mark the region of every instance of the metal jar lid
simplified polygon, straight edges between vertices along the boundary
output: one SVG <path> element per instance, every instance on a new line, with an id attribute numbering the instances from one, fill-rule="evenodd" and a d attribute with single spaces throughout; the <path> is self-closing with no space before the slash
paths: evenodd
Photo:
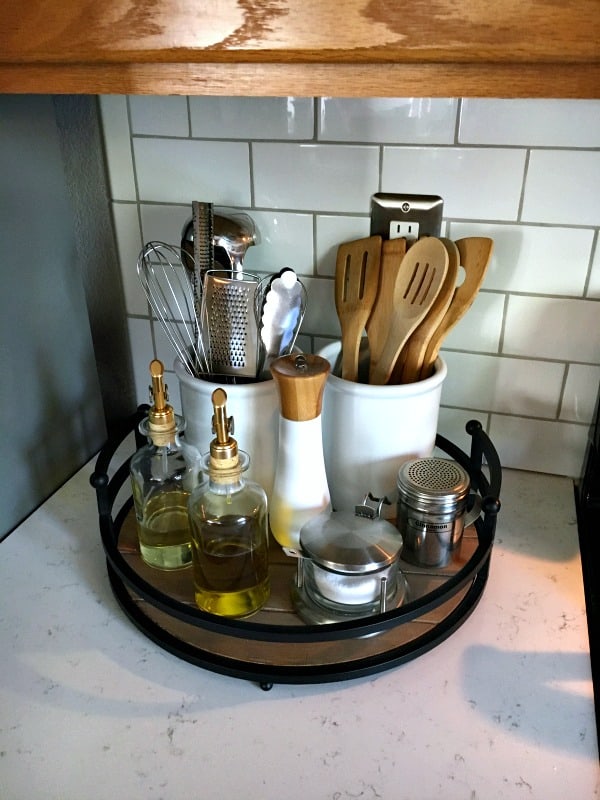
<path id="1" fill-rule="evenodd" d="M 406 461 L 401 467 L 398 474 L 397 485 L 399 496 L 399 502 L 404 502 L 418 509 L 442 513 L 454 510 L 465 502 L 469 493 L 470 481 L 468 473 L 455 461 L 433 457 Z"/>
<path id="2" fill-rule="evenodd" d="M 397 557 L 402 547 L 402 538 L 398 531 L 391 523 L 379 518 L 370 519 L 347 512 L 321 513 L 304 524 L 300 532 L 300 547 L 302 554 L 326 569 L 336 572 L 359 574 L 375 572 L 391 564 Z"/>

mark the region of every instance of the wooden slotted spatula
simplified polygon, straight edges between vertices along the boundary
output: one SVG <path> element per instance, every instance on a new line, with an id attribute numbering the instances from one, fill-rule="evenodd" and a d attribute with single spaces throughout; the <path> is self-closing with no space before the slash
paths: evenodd
<path id="1" fill-rule="evenodd" d="M 466 313 L 471 306 L 482 284 L 493 250 L 493 240 L 486 237 L 466 237 L 455 241 L 460 255 L 460 263 L 464 270 L 465 276 L 463 282 L 456 289 L 450 304 L 438 328 L 430 339 L 421 369 L 421 379 L 429 377 L 432 373 L 435 362 L 444 339 L 449 332 Z"/>
<path id="2" fill-rule="evenodd" d="M 341 328 L 341 340 L 342 362 L 341 375 L 344 380 L 356 381 L 358 376 L 359 351 L 361 338 L 375 301 L 379 280 L 382 240 L 381 236 L 373 236 L 340 245 L 337 252 L 335 280 L 335 304 Z"/>
<path id="3" fill-rule="evenodd" d="M 406 238 L 396 238 L 389 240 L 384 240 L 382 246 L 381 263 L 376 300 L 366 326 L 371 363 L 378 362 L 381 357 L 387 338 L 393 310 L 394 298 L 394 288 L 396 280 L 403 258 L 406 253 L 407 245 Z"/>
<path id="4" fill-rule="evenodd" d="M 458 248 L 452 240 L 445 238 L 439 238 L 449 252 L 448 268 L 444 282 L 433 304 L 425 317 L 411 335 L 394 368 L 392 383 L 409 383 L 419 380 L 423 361 L 430 339 L 438 328 L 449 306 L 455 292 L 460 263 L 460 256 Z"/>
<path id="5" fill-rule="evenodd" d="M 448 253 L 442 242 L 433 237 L 424 237 L 412 245 L 403 258 L 394 286 L 393 307 L 386 341 L 379 361 L 371 360 L 369 382 L 375 385 L 383 385 L 389 381 L 395 364 L 402 349 L 411 334 L 429 311 L 443 284 L 448 268 Z"/>

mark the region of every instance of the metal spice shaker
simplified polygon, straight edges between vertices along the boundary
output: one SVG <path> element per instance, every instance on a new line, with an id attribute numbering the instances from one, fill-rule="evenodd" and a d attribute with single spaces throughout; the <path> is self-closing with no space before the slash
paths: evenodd
<path id="1" fill-rule="evenodd" d="M 475 494 L 475 503 L 470 513 L 466 511 L 470 488 L 469 474 L 457 463 L 446 459 L 430 457 L 405 462 L 399 470 L 397 481 L 398 492 L 396 525 L 404 540 L 402 560 L 421 567 L 437 567 L 447 565 L 459 547 L 465 526 L 470 525 L 481 513 L 481 498 Z"/>

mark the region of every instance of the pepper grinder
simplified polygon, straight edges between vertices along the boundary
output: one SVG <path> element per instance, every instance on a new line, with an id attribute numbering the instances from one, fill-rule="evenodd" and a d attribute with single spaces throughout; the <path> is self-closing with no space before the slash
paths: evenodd
<path id="1" fill-rule="evenodd" d="M 270 368 L 278 390 L 280 403 L 279 440 L 274 482 L 270 506 L 270 525 L 273 536 L 284 550 L 298 551 L 300 530 L 305 522 L 325 510 L 331 510 L 330 495 L 326 474 L 323 451 L 321 414 L 323 394 L 330 366 L 327 360 L 317 355 L 293 354 L 273 360 Z"/>

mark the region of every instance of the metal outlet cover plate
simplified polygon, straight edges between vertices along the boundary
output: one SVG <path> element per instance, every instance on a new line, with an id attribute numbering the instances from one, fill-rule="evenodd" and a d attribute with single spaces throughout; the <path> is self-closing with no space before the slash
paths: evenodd
<path id="1" fill-rule="evenodd" d="M 380 235 L 385 239 L 389 239 L 402 237 L 413 240 L 425 236 L 432 236 L 439 237 L 441 232 L 443 205 L 443 200 L 440 196 L 434 195 L 401 194 L 396 193 L 375 193 L 371 199 L 371 222 L 370 235 Z"/>

